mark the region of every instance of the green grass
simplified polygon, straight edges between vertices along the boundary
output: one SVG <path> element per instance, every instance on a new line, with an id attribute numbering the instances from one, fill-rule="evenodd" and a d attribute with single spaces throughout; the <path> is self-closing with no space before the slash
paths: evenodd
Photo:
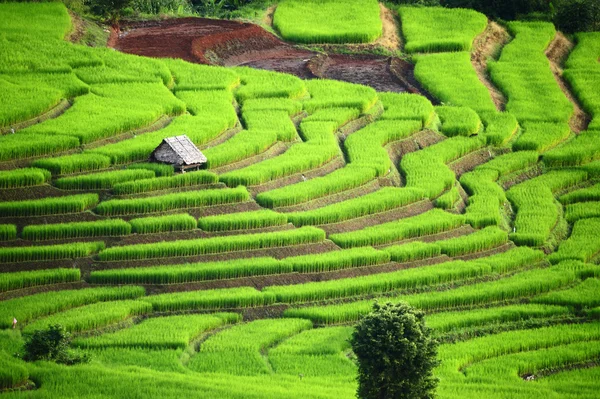
<path id="1" fill-rule="evenodd" d="M 76 148 L 80 145 L 78 138 L 61 135 L 59 136 L 50 136 L 42 134 L 28 134 L 26 135 L 18 133 L 13 135 L 6 135 L 0 136 L 0 161 L 6 161 L 47 155 Z"/>
<path id="2" fill-rule="evenodd" d="M 132 229 L 130 224 L 120 219 L 109 219 L 90 222 L 79 222 L 51 224 L 29 225 L 25 226 L 21 233 L 22 238 L 32 241 L 51 240 L 76 238 L 93 237 L 123 236 L 131 233 Z"/>
<path id="3" fill-rule="evenodd" d="M 476 112 L 469 108 L 465 107 L 437 106 L 435 110 L 439 117 L 442 123 L 441 132 L 448 137 L 459 136 L 470 136 L 478 134 L 482 127 L 483 126 L 479 117 Z"/>
<path id="4" fill-rule="evenodd" d="M 600 131 L 585 131 L 563 145 L 546 152 L 543 157 L 544 164 L 550 167 L 565 167 L 582 165 L 600 159 L 600 149 L 598 149 L 597 143 L 600 138 Z"/>
<path id="5" fill-rule="evenodd" d="M 341 3 L 334 0 L 284 0 L 278 4 L 273 17 L 273 26 L 285 40 L 301 43 L 367 43 L 373 41 L 382 35 L 382 25 L 378 3 L 373 0 L 364 1 L 352 0 Z"/>
<path id="6" fill-rule="evenodd" d="M 109 248 L 101 252 L 99 256 L 101 261 L 135 260 L 168 257 L 192 256 L 208 254 L 279 247 L 320 242 L 325 239 L 325 234 L 322 230 L 309 226 L 298 229 L 278 232 L 227 236 L 202 239 L 174 241 L 149 244 L 128 245 Z"/>
<path id="7" fill-rule="evenodd" d="M 0 224 L 0 239 L 1 241 L 5 241 L 12 240 L 17 238 L 17 229 L 16 225 L 8 224 Z"/>
<path id="8" fill-rule="evenodd" d="M 572 204 L 566 206 L 565 213 L 565 218 L 569 223 L 573 223 L 581 219 L 590 218 L 595 218 L 600 217 L 600 202 L 582 202 L 578 203 Z"/>
<path id="9" fill-rule="evenodd" d="M 420 120 L 423 127 L 429 126 L 435 117 L 435 112 L 432 104 L 426 97 L 416 94 L 402 93 L 385 92 L 377 94 L 384 107 L 384 112 L 379 120 Z"/>
<path id="10" fill-rule="evenodd" d="M 577 190 L 568 193 L 561 196 L 559 200 L 563 205 L 567 205 L 580 202 L 596 201 L 600 201 L 600 183 L 590 187 Z"/>
<path id="11" fill-rule="evenodd" d="M 465 9 L 452 9 L 437 7 L 411 7 L 403 6 L 398 8 L 402 24 L 402 32 L 406 41 L 405 51 L 409 53 L 423 52 L 470 51 L 475 37 L 484 31 L 487 25 L 487 20 L 486 16 L 473 10 Z"/>
<path id="12" fill-rule="evenodd" d="M 269 295 L 250 287 L 243 287 L 239 288 L 219 289 L 156 295 L 143 298 L 152 304 L 155 311 L 172 311 L 202 309 L 216 309 L 264 306 L 274 303 L 275 298 L 274 295 Z"/>
<path id="13" fill-rule="evenodd" d="M 554 147 L 565 140 L 570 136 L 571 132 L 569 125 L 565 123 L 525 122 L 522 125 L 524 130 L 523 134 L 513 143 L 512 147 L 514 151 L 534 151 L 542 153 Z"/>
<path id="14" fill-rule="evenodd" d="M 600 305 L 600 297 L 598 294 L 600 291 L 600 280 L 593 278 L 589 278 L 574 287 L 565 290 L 555 291 L 539 296 L 533 299 L 533 302 L 545 304 L 579 307 L 587 307 L 592 308 Z"/>
<path id="15" fill-rule="evenodd" d="M 34 168 L 23 168 L 21 169 L 16 169 L 9 171 L 0 171 L 0 189 L 4 189 L 25 187 L 41 185 L 49 181 L 51 177 L 50 173 L 44 169 Z"/>
<path id="16" fill-rule="evenodd" d="M 10 201 L 0 203 L 0 216 L 6 217 L 10 216 L 23 217 L 75 213 L 82 212 L 97 205 L 99 198 L 97 194 L 81 194 L 79 195 L 56 197 L 49 197 L 36 200 Z"/>
<path id="17" fill-rule="evenodd" d="M 363 247 L 361 248 L 354 248 L 346 250 L 335 251 L 319 254 L 304 255 L 293 257 L 284 258 L 282 261 L 285 265 L 289 265 L 294 272 L 307 273 L 324 272 L 357 267 L 371 266 L 389 262 L 390 258 L 386 252 L 376 250 L 369 247 Z"/>

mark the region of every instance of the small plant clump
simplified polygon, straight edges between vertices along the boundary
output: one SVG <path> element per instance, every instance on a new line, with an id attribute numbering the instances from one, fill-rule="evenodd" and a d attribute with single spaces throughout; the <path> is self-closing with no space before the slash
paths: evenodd
<path id="1" fill-rule="evenodd" d="M 71 365 L 81 363 L 89 362 L 89 355 L 71 350 L 69 347 L 71 340 L 71 334 L 60 324 L 49 325 L 47 329 L 41 330 L 36 330 L 25 344 L 24 349 L 24 354 L 23 359 L 27 361 L 35 361 L 39 360 L 52 361 L 63 364 Z"/>

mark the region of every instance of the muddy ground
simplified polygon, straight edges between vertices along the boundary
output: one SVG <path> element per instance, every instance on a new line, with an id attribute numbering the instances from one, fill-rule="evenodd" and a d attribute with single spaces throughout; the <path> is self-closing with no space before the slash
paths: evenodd
<path id="1" fill-rule="evenodd" d="M 327 78 L 368 85 L 380 91 L 411 92 L 425 94 L 413 76 L 413 65 L 398 58 L 373 55 L 330 55 L 307 50 L 282 41 L 275 35 L 257 25 L 235 21 L 206 19 L 202 18 L 180 18 L 159 21 L 125 22 L 121 32 L 113 32 L 109 41 L 109 45 L 125 53 L 154 57 L 175 57 L 196 63 L 229 66 L 241 65 L 293 74 L 303 79 L 320 78 Z M 385 43 L 399 44 L 399 37 L 385 36 Z"/>

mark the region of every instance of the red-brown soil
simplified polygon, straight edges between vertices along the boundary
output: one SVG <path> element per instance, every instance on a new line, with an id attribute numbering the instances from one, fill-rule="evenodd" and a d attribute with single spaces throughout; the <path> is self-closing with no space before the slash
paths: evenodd
<path id="1" fill-rule="evenodd" d="M 197 63 L 230 66 L 241 65 L 293 74 L 304 79 L 323 77 L 368 85 L 378 90 L 400 92 L 406 91 L 423 93 L 413 75 L 412 65 L 399 59 L 372 55 L 335 55 L 329 56 L 300 48 L 285 42 L 257 25 L 234 21 L 197 18 L 181 18 L 167 20 L 124 23 L 122 31 L 112 33 L 109 45 L 126 53 L 155 57 L 165 57 L 178 58 Z"/>

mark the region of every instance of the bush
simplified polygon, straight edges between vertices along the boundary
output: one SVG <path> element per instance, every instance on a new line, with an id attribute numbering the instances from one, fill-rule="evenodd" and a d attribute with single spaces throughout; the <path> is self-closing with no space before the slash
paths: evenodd
<path id="1" fill-rule="evenodd" d="M 419 399 L 417 398 L 432 398 L 437 381 L 433 376 L 432 370 L 439 363 L 436 359 L 437 349 L 437 342 L 430 337 L 430 332 L 425 325 L 424 314 L 405 303 L 379 305 L 375 302 L 372 312 L 361 320 L 356 327 L 351 339 L 352 348 L 358 359 L 359 368 L 357 396 L 364 399 L 396 398 Z"/>
<path id="2" fill-rule="evenodd" d="M 47 330 L 36 330 L 31 337 L 25 344 L 24 348 L 25 352 L 24 356 L 24 360 L 29 361 L 35 361 L 40 360 L 53 361 L 64 364 L 74 364 L 89 361 L 89 357 L 85 354 L 79 354 L 69 350 L 70 339 L 70 333 L 68 333 L 62 325 L 58 324 L 56 325 L 49 325 Z"/>

